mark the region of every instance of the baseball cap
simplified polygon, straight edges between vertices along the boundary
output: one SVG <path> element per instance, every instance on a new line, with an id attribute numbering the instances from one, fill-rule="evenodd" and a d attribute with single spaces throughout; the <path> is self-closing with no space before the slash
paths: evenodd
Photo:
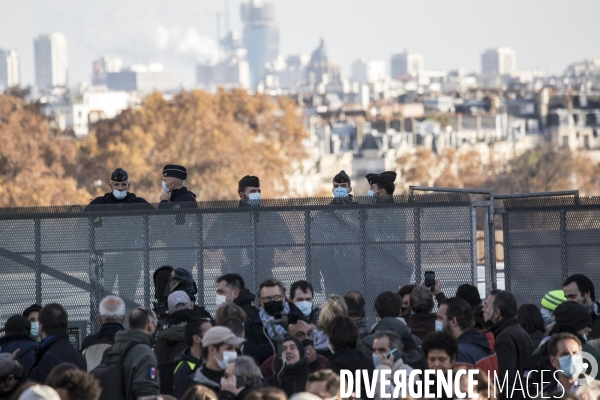
<path id="1" fill-rule="evenodd" d="M 205 347 L 212 345 L 221 344 L 226 344 L 236 346 L 240 345 L 246 341 L 246 339 L 237 337 L 231 330 L 225 327 L 220 326 L 216 326 L 209 329 L 204 335 L 202 342 L 202 346 Z"/>
<path id="2" fill-rule="evenodd" d="M 189 309 L 192 304 L 191 300 L 189 296 L 186 292 L 180 290 L 172 293 L 168 296 L 168 307 L 170 314 L 176 311 L 185 309 Z"/>

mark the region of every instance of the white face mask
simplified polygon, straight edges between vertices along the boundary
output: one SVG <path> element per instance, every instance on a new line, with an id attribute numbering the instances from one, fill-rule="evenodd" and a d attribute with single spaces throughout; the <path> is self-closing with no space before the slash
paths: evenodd
<path id="1" fill-rule="evenodd" d="M 169 192 L 169 188 L 167 186 L 166 182 L 162 181 L 162 188 L 165 192 Z"/>
<path id="2" fill-rule="evenodd" d="M 216 306 L 219 307 L 223 304 L 227 303 L 226 302 L 226 297 L 225 295 L 221 295 L 217 294 L 216 297 Z"/>
<path id="3" fill-rule="evenodd" d="M 121 199 L 125 198 L 127 195 L 127 191 L 113 190 L 113 192 L 112 193 L 115 198 L 120 200 Z"/>
<path id="4" fill-rule="evenodd" d="M 237 353 L 234 351 L 224 351 L 223 354 L 223 359 L 221 360 L 217 359 L 218 364 L 221 370 L 226 370 L 227 366 L 230 362 L 235 361 L 237 358 Z"/>
<path id="5" fill-rule="evenodd" d="M 261 198 L 261 194 L 257 192 L 253 193 L 250 193 L 248 196 L 249 201 L 259 201 Z"/>

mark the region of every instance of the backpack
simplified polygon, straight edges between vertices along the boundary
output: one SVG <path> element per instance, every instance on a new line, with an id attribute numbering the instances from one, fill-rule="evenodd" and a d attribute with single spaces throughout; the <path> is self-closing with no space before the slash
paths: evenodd
<path id="1" fill-rule="evenodd" d="M 120 351 L 114 349 L 114 347 L 110 347 L 105 353 L 100 364 L 88 373 L 98 380 L 102 390 L 99 400 L 127 400 L 127 395 L 123 378 L 123 374 L 122 363 L 128 351 L 132 348 L 141 343 L 136 343 L 126 347 Z"/>
<path id="2" fill-rule="evenodd" d="M 93 336 L 97 338 L 96 342 L 92 345 L 83 350 L 82 355 L 86 364 L 88 373 L 97 367 L 102 362 L 104 353 L 106 350 L 114 345 L 114 341 L 109 336 L 105 336 L 99 337 L 97 332 L 97 334 Z"/>

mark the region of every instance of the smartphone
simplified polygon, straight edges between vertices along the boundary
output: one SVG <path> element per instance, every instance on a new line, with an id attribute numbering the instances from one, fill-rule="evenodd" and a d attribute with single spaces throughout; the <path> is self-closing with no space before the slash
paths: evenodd
<path id="1" fill-rule="evenodd" d="M 398 360 L 400 356 L 399 355 L 397 348 L 395 348 L 386 354 L 386 358 L 392 355 L 394 359 L 394 362 Z"/>
<path id="2" fill-rule="evenodd" d="M 424 274 L 425 279 L 424 284 L 427 287 L 432 291 L 434 291 L 435 285 L 435 272 L 433 271 L 426 271 Z"/>
<path id="3" fill-rule="evenodd" d="M 236 375 L 236 388 L 240 388 L 245 387 L 246 383 L 243 376 Z"/>

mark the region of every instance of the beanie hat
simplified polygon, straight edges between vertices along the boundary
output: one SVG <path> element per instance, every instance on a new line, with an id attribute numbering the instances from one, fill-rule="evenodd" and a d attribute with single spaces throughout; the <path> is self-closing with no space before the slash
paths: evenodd
<path id="1" fill-rule="evenodd" d="M 586 327 L 592 327 L 592 319 L 590 314 L 582 304 L 570 301 L 566 301 L 557 307 L 555 311 L 555 316 L 556 324 L 555 328 L 568 327 L 572 328 L 572 330 L 576 332 Z"/>
<path id="2" fill-rule="evenodd" d="M 560 290 L 554 290 L 549 292 L 545 294 L 541 301 L 542 307 L 546 308 L 551 311 L 555 311 L 558 306 L 567 300 L 562 289 Z"/>
<path id="3" fill-rule="evenodd" d="M 5 326 L 5 331 L 7 335 L 29 335 L 31 331 L 31 322 L 25 317 L 21 315 L 13 315 L 6 321 Z"/>

